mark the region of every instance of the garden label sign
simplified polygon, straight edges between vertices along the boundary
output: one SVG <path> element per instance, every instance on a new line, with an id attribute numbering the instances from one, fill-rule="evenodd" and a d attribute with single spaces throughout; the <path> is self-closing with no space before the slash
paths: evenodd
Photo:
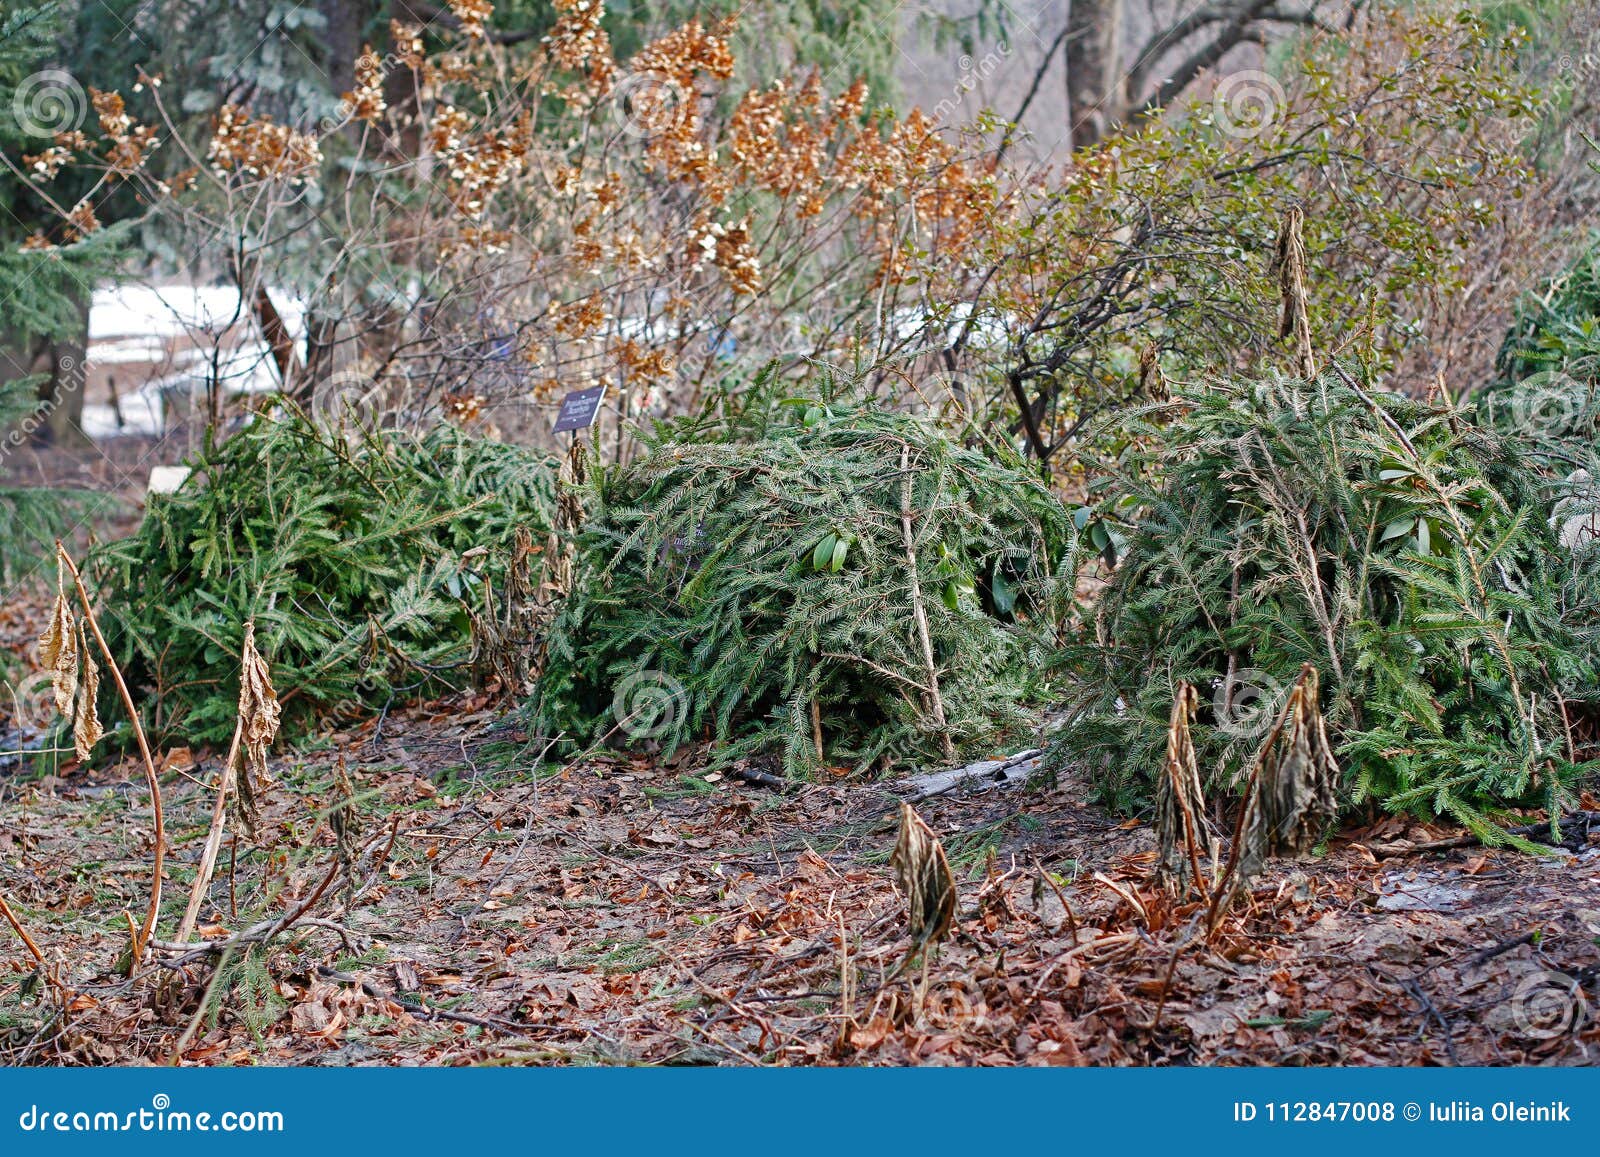
<path id="1" fill-rule="evenodd" d="M 582 429 L 591 425 L 596 418 L 606 390 L 604 384 L 570 393 L 562 401 L 553 432 L 558 433 Z"/>

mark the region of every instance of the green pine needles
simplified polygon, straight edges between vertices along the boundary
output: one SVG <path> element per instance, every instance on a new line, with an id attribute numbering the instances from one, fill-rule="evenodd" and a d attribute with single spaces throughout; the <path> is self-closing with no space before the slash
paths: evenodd
<path id="1" fill-rule="evenodd" d="M 37 392 L 39 377 L 29 377 L 0 384 L 0 583 L 8 589 L 24 579 L 25 574 L 53 555 L 53 541 L 67 532 L 76 514 L 105 502 L 85 491 L 11 484 L 12 458 L 27 445 L 38 417 L 40 404 Z M 7 656 L 0 654 L 0 666 L 7 662 Z"/>
<path id="2" fill-rule="evenodd" d="M 1122 554 L 1088 625 L 1067 651 L 1074 701 L 1049 756 L 1053 764 L 1087 766 L 1105 796 L 1124 804 L 1146 797 L 1162 760 L 1174 690 L 1182 679 L 1201 688 L 1201 718 L 1193 729 L 1201 767 L 1216 790 L 1235 789 L 1303 663 L 1314 664 L 1324 684 L 1322 707 L 1343 773 L 1346 806 L 1374 800 L 1389 811 L 1452 817 L 1488 840 L 1501 840 L 1497 813 L 1512 804 L 1560 808 L 1584 765 L 1570 738 L 1574 700 L 1595 697 L 1595 655 L 1564 615 L 1560 592 L 1569 557 L 1552 526 L 1539 470 L 1514 442 L 1476 423 L 1468 412 L 1370 391 L 1338 366 L 1315 381 L 1272 378 L 1189 391 L 1133 417 L 1136 452 L 1096 507 L 1084 514 L 1080 558 L 1105 548 Z"/>
<path id="3" fill-rule="evenodd" d="M 777 758 L 790 775 L 806 775 L 823 765 L 887 771 L 985 753 L 1029 730 L 1029 710 L 1046 692 L 1040 669 L 1057 641 L 1057 560 L 1072 530 L 1065 510 L 1012 454 L 964 448 L 926 420 L 846 402 L 826 401 L 791 406 L 793 417 L 748 442 L 675 442 L 668 427 L 643 459 L 599 475 L 589 496 L 590 516 L 581 538 L 578 583 L 553 629 L 549 660 L 531 709 L 542 730 L 572 739 L 650 740 L 669 750 L 699 740 L 720 740 L 717 760 L 760 754 Z"/>
<path id="4" fill-rule="evenodd" d="M 144 522 L 135 536 L 103 546 L 92 558 L 106 629 L 153 712 L 149 723 L 163 738 L 226 744 L 232 729 L 244 622 L 255 619 L 257 647 L 268 660 L 283 708 L 285 737 L 302 734 L 315 718 L 330 726 L 348 725 L 393 703 L 442 693 L 471 682 L 472 620 L 501 589 L 518 527 L 541 539 L 550 525 L 552 473 L 546 461 L 520 449 L 439 427 L 424 436 L 327 428 L 283 404 L 194 461 L 192 477 L 171 496 L 152 495 Z"/>

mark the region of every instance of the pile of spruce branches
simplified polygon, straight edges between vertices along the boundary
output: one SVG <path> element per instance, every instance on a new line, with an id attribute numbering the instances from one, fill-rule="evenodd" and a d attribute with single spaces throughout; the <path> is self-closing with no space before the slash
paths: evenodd
<path id="1" fill-rule="evenodd" d="M 254 619 L 256 646 L 269 662 L 283 707 L 285 737 L 303 736 L 314 721 L 346 725 L 401 701 L 437 695 L 470 682 L 474 620 L 488 613 L 504 581 L 519 528 L 540 539 L 550 526 L 553 473 L 546 459 L 442 425 L 425 434 L 326 426 L 281 403 L 190 464 L 193 473 L 175 494 L 151 495 L 144 521 L 134 536 L 104 545 L 90 560 L 109 636 L 149 713 L 147 725 L 160 737 L 214 745 L 227 742 L 234 724 L 234 695 L 245 622 Z"/>
<path id="2" fill-rule="evenodd" d="M 1486 838 L 1498 838 L 1497 814 L 1514 804 L 1561 808 L 1587 765 L 1570 727 L 1576 703 L 1595 696 L 1596 648 L 1564 597 L 1572 560 L 1552 520 L 1547 471 L 1519 436 L 1481 424 L 1467 408 L 1427 404 L 1370 389 L 1340 366 L 1312 381 L 1273 377 L 1188 389 L 1127 419 L 1132 456 L 1080 516 L 1079 566 L 1117 556 L 1102 597 L 1066 653 L 1072 702 L 1049 761 L 1088 769 L 1105 797 L 1125 806 L 1147 798 L 1162 767 L 1175 691 L 1186 680 L 1201 691 L 1194 736 L 1200 768 L 1214 790 L 1235 791 L 1304 663 L 1321 674 L 1323 711 L 1342 774 L 1344 807 L 1374 801 L 1390 811 L 1455 818 Z"/>
<path id="3" fill-rule="evenodd" d="M 800 776 L 823 766 L 888 771 L 992 752 L 1025 731 L 1045 692 L 1041 669 L 1058 640 L 1057 562 L 1071 533 L 1069 514 L 1018 458 L 1004 447 L 966 448 L 923 419 L 836 399 L 789 405 L 754 438 L 682 440 L 684 425 L 660 428 L 643 458 L 594 476 L 578 552 L 577 583 L 555 624 L 531 711 L 543 733 L 575 740 L 647 743 L 669 751 L 687 743 L 716 739 L 718 760 L 761 756 Z"/>

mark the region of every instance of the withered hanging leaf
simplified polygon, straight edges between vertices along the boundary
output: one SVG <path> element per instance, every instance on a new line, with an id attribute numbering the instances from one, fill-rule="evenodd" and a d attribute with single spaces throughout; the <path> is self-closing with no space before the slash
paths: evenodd
<path id="1" fill-rule="evenodd" d="M 910 931 L 917 946 L 939 940 L 948 932 L 954 917 L 956 905 L 955 882 L 942 844 L 909 804 L 901 804 L 899 833 L 890 862 L 901 890 L 908 898 Z"/>
<path id="2" fill-rule="evenodd" d="M 49 625 L 37 642 L 41 664 L 52 673 L 53 692 L 58 712 L 64 716 L 69 716 L 78 680 L 78 635 L 75 618 L 66 594 L 64 573 L 58 564 L 58 588 Z"/>
<path id="3" fill-rule="evenodd" d="M 1316 667 L 1306 664 L 1291 693 L 1276 758 L 1265 769 L 1260 783 L 1265 814 L 1271 823 L 1273 850 L 1301 855 L 1311 851 L 1338 813 L 1339 768 L 1333 757 L 1319 703 L 1319 682 Z"/>
<path id="4" fill-rule="evenodd" d="M 99 685 L 99 672 L 80 629 L 79 643 L 82 653 L 81 681 L 78 691 L 74 722 L 74 744 L 76 757 L 82 762 L 88 762 L 94 746 L 105 733 L 97 714 L 97 700 Z"/>
<path id="5" fill-rule="evenodd" d="M 329 825 L 335 836 L 336 855 L 344 873 L 344 891 L 347 903 L 353 902 L 356 887 L 355 866 L 360 853 L 361 837 L 360 813 L 356 806 L 355 791 L 349 776 L 345 759 L 342 753 L 337 760 L 334 787 L 334 799 L 328 810 Z"/>
<path id="6" fill-rule="evenodd" d="M 281 709 L 271 682 L 269 668 L 255 646 L 253 620 L 246 623 L 242 654 L 239 714 L 244 723 L 243 744 L 249 764 L 261 774 L 265 774 L 266 751 L 274 739 L 279 728 Z"/>
<path id="7" fill-rule="evenodd" d="M 1319 703 L 1319 682 L 1316 667 L 1305 663 L 1275 723 L 1261 747 L 1251 775 L 1240 826 L 1239 875 L 1242 880 L 1256 874 L 1269 856 L 1282 854 L 1303 855 L 1311 851 L 1338 813 L 1337 792 L 1341 776 L 1329 743 Z"/>
<path id="8" fill-rule="evenodd" d="M 1178 684 L 1169 724 L 1166 760 L 1163 772 L 1156 786 L 1155 823 L 1159 844 L 1157 876 L 1182 885 L 1191 880 L 1204 894 L 1206 882 L 1201 874 L 1200 856 L 1214 853 L 1214 840 L 1208 827 L 1203 789 L 1190 727 L 1197 708 L 1197 693 L 1193 684 L 1183 681 Z"/>
<path id="9" fill-rule="evenodd" d="M 562 602 L 574 586 L 577 555 L 577 533 L 584 524 L 585 514 L 582 492 L 587 476 L 587 465 L 582 440 L 575 440 L 557 475 L 555 518 L 543 550 L 538 588 L 533 592 L 523 629 L 530 643 L 526 664 L 526 679 L 536 682 L 543 673 L 548 657 L 547 645 L 551 626 L 557 618 Z"/>
<path id="10" fill-rule="evenodd" d="M 242 648 L 238 718 L 243 762 L 237 778 L 238 819 L 246 834 L 253 836 L 258 811 L 257 780 L 265 780 L 267 774 L 266 753 L 279 728 L 281 709 L 271 682 L 269 668 L 255 647 L 254 622 L 246 621 Z"/>
<path id="11" fill-rule="evenodd" d="M 1307 257 L 1302 234 L 1304 215 L 1300 206 L 1291 206 L 1285 214 L 1278 241 L 1274 269 L 1279 278 L 1282 309 L 1280 336 L 1295 339 L 1295 372 L 1308 381 L 1316 376 L 1316 364 L 1311 338 L 1306 282 Z"/>

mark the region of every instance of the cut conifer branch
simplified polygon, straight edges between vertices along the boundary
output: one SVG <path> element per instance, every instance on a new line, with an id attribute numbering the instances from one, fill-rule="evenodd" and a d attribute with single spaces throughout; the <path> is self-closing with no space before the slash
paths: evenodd
<path id="1" fill-rule="evenodd" d="M 70 608 L 65 607 L 64 583 L 61 579 L 61 571 L 71 577 L 86 622 L 106 663 L 128 716 L 144 765 L 153 809 L 154 847 L 150 896 L 143 922 L 133 929 L 129 974 L 136 972 L 155 927 L 160 909 L 165 849 L 164 811 L 157 771 L 139 715 L 120 668 L 101 631 L 79 571 L 61 541 L 57 539 L 58 577 L 58 605 L 53 616 L 50 637 L 54 639 L 55 625 L 71 619 Z"/>

